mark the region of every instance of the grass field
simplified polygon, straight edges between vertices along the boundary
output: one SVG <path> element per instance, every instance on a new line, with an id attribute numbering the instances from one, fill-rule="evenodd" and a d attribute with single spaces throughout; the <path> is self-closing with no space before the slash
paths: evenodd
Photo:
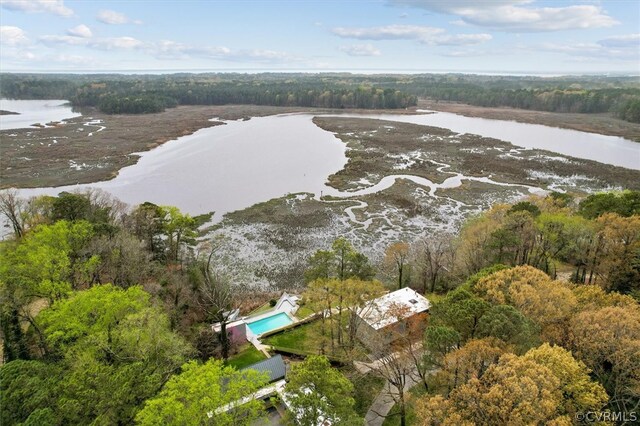
<path id="1" fill-rule="evenodd" d="M 227 361 L 227 365 L 235 367 L 237 369 L 243 368 L 260 361 L 266 359 L 266 357 L 263 353 L 259 351 L 252 345 L 248 344 L 242 348 L 239 352 L 231 357 Z"/>

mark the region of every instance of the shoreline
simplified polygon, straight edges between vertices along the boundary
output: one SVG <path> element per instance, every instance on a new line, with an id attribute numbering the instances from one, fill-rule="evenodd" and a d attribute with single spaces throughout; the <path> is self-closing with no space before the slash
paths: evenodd
<path id="1" fill-rule="evenodd" d="M 486 108 L 454 103 L 436 102 L 421 100 L 416 107 L 395 110 L 325 109 L 245 105 L 203 106 L 179 106 L 160 113 L 140 115 L 109 115 L 100 113 L 93 109 L 83 109 L 82 116 L 69 119 L 54 127 L 15 129 L 1 131 L 3 156 L 0 160 L 0 189 L 19 188 L 61 187 L 78 184 L 88 184 L 112 180 L 117 177 L 121 170 L 138 162 L 141 154 L 183 136 L 190 135 L 202 129 L 224 124 L 222 120 L 248 120 L 252 118 L 283 114 L 394 114 L 399 115 L 430 114 L 416 110 L 423 108 L 473 117 L 513 121 L 608 135 L 630 137 L 629 132 L 637 130 L 637 138 L 631 141 L 640 141 L 640 126 L 610 117 L 600 118 L 606 120 L 625 125 L 626 133 L 604 128 L 598 123 L 587 122 L 585 114 L 564 114 L 502 108 Z M 87 127 L 82 130 L 78 126 L 95 126 L 97 119 L 104 128 L 100 132 Z M 55 145 L 49 143 L 45 148 L 40 140 L 53 140 Z M 9 132 L 18 135 L 9 138 Z"/>
<path id="2" fill-rule="evenodd" d="M 305 107 L 286 107 L 251 105 L 229 105 L 211 106 L 187 105 L 168 109 L 160 113 L 136 115 L 104 114 L 93 108 L 80 109 L 82 115 L 59 122 L 56 126 L 34 126 L 25 128 L 0 130 L 0 145 L 3 155 L 0 159 L 0 189 L 15 188 L 19 189 L 52 188 L 109 181 L 117 177 L 121 170 L 138 162 L 141 154 L 184 136 L 191 135 L 200 130 L 224 124 L 223 121 L 248 120 L 252 118 L 284 114 L 338 114 L 342 113 L 363 114 L 417 114 L 414 109 L 381 110 L 311 108 Z M 99 131 L 92 130 L 97 119 L 104 128 Z M 46 142 L 46 152 L 41 148 L 42 140 L 55 142 Z"/>
<path id="3" fill-rule="evenodd" d="M 535 124 L 604 135 L 620 137 L 640 143 L 640 124 L 628 122 L 614 117 L 608 114 L 563 113 L 517 109 L 505 107 L 482 107 L 461 103 L 420 99 L 416 108 L 422 108 L 442 112 L 446 112 L 469 117 L 519 122 L 529 124 Z"/>

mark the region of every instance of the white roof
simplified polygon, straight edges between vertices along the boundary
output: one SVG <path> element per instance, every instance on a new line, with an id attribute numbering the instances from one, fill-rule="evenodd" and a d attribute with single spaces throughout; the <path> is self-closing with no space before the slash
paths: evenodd
<path id="1" fill-rule="evenodd" d="M 403 288 L 380 297 L 371 301 L 358 312 L 359 317 L 370 326 L 377 330 L 397 322 L 398 320 L 408 318 L 418 313 L 427 311 L 431 305 L 428 299 L 409 288 Z M 397 314 L 401 314 L 399 318 Z"/>

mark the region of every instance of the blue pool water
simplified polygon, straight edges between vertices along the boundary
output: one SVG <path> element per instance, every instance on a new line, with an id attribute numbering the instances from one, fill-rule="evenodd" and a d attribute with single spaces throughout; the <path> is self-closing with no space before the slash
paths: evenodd
<path id="1" fill-rule="evenodd" d="M 293 322 L 286 313 L 281 312 L 275 315 L 270 316 L 248 324 L 247 325 L 254 334 L 261 334 L 290 324 Z"/>

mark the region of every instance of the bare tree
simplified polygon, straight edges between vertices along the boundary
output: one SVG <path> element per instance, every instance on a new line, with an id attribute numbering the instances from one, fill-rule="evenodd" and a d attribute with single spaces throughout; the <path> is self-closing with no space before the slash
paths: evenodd
<path id="1" fill-rule="evenodd" d="M 233 295 L 228 279 L 212 267 L 212 260 L 216 251 L 220 245 L 212 247 L 206 261 L 201 261 L 201 270 L 203 278 L 203 284 L 200 289 L 200 303 L 208 318 L 219 324 L 220 330 L 218 337 L 221 348 L 223 359 L 227 360 L 231 347 L 231 342 L 228 335 L 227 328 L 233 308 Z"/>
<path id="2" fill-rule="evenodd" d="M 425 239 L 418 242 L 415 249 L 415 261 L 418 267 L 421 284 L 423 293 L 434 292 L 437 284 L 446 274 L 451 272 L 455 258 L 455 250 L 452 244 L 453 236 L 449 235 L 443 235 L 438 237 Z"/>
<path id="3" fill-rule="evenodd" d="M 400 423 L 402 426 L 406 425 L 407 403 L 407 394 L 409 390 L 415 382 L 415 369 L 413 361 L 406 351 L 397 351 L 379 358 L 376 362 L 374 370 L 381 377 L 387 381 L 388 395 L 393 401 L 398 410 L 395 414 L 400 416 Z M 376 413 L 381 416 L 387 416 L 387 413 Z"/>
<path id="4" fill-rule="evenodd" d="M 97 210 L 103 210 L 106 214 L 109 223 L 116 225 L 122 225 L 125 215 L 129 212 L 130 208 L 128 205 L 104 190 L 97 188 L 89 188 L 78 192 L 79 194 L 84 195 L 89 199 L 92 209 Z"/>
<path id="5" fill-rule="evenodd" d="M 0 213 L 6 217 L 13 229 L 13 232 L 16 238 L 21 238 L 24 232 L 24 223 L 23 210 L 25 206 L 25 201 L 18 196 L 18 191 L 15 189 L 8 189 L 0 192 Z"/>
<path id="6" fill-rule="evenodd" d="M 385 259 L 384 261 L 386 265 L 393 265 L 396 270 L 398 278 L 398 289 L 401 289 L 404 285 L 404 280 L 403 275 L 405 271 L 409 253 L 409 245 L 404 242 L 397 242 L 388 247 L 385 252 Z"/>

